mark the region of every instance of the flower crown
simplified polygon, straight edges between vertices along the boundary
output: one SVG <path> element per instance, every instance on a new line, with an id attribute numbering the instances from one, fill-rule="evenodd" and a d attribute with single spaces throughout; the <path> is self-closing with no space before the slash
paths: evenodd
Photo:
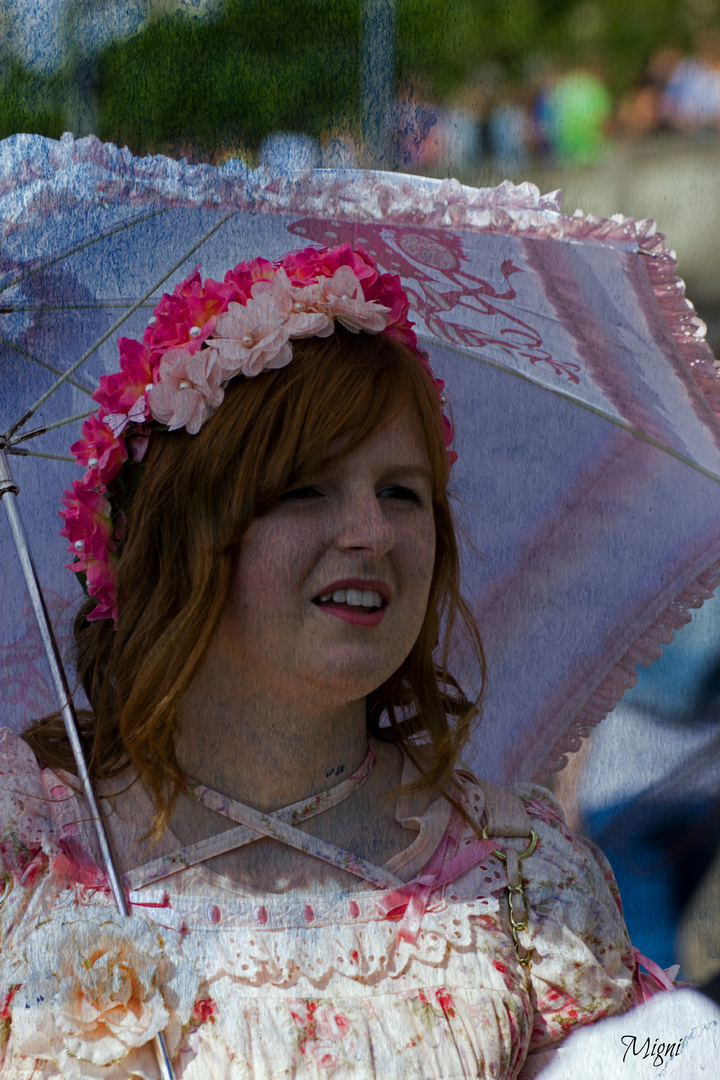
<path id="1" fill-rule="evenodd" d="M 427 355 L 420 351 L 408 316 L 409 302 L 397 275 L 381 274 L 369 254 L 346 243 L 332 249 L 309 248 L 291 252 L 275 264 L 261 258 L 239 264 L 220 282 L 201 279 L 198 268 L 171 293 L 162 295 L 141 341 L 119 338 L 120 372 L 102 377 L 93 398 L 101 407 L 84 422 L 81 439 L 70 448 L 77 461 L 86 468 L 85 476 L 64 492 L 61 535 L 67 538 L 76 561 L 68 567 L 77 574 L 87 594 L 97 601 L 87 620 L 112 618 L 117 626 L 117 565 L 122 545 L 125 519 L 118 492 L 134 485 L 110 485 L 128 464 L 142 462 L 151 432 L 183 429 L 195 435 L 223 400 L 225 385 L 236 376 L 254 377 L 264 370 L 283 367 L 292 360 L 291 340 L 332 335 L 336 320 L 352 332 L 384 333 L 410 348 L 432 378 L 441 402 L 444 383 L 433 377 Z M 448 459 L 451 465 L 458 457 L 450 448 L 454 431 L 443 413 Z"/>

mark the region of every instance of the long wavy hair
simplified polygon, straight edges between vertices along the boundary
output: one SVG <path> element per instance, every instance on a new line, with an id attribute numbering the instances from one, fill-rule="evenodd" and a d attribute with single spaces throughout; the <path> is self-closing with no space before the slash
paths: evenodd
<path id="1" fill-rule="evenodd" d="M 402 745 L 423 774 L 415 788 L 447 791 L 456 762 L 479 710 L 479 701 L 467 698 L 447 667 L 450 638 L 458 618 L 464 626 L 484 679 L 484 657 L 476 623 L 460 592 L 459 552 L 448 495 L 448 468 L 441 411 L 432 379 L 407 348 L 384 335 L 352 334 L 338 325 L 331 336 L 294 341 L 292 364 L 251 378 L 239 377 L 228 386 L 224 402 L 198 433 L 152 433 L 141 480 L 124 506 L 127 519 L 124 546 L 119 563 L 119 617 L 116 631 L 110 620 L 87 621 L 95 601 L 86 601 L 75 620 L 76 669 L 93 711 L 80 715 L 81 735 L 91 776 L 100 779 L 118 775 L 132 764 L 153 797 L 157 813 L 151 831 L 158 834 L 167 823 L 183 780 L 174 747 L 179 704 L 200 669 L 219 620 L 243 537 L 252 521 L 327 460 L 327 447 L 341 435 L 346 438 L 338 457 L 353 450 L 395 418 L 411 401 L 419 418 L 430 464 L 437 550 L 427 609 L 419 636 L 402 666 L 366 699 L 367 728 L 375 737 Z M 75 773 L 75 765 L 60 716 L 54 715 L 38 722 L 24 736 L 42 765 Z M 418 761 L 418 742 L 427 744 Z"/>

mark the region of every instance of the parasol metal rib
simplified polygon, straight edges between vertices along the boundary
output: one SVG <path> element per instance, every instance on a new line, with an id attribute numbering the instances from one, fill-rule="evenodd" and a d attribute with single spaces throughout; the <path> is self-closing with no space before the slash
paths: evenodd
<path id="1" fill-rule="evenodd" d="M 85 241 L 56 256 L 51 257 L 45 261 L 24 272 L 13 279 L 0 285 L 0 293 L 16 285 L 83 250 L 135 225 L 167 212 L 173 207 L 162 207 L 107 229 Z"/>
<path id="2" fill-rule="evenodd" d="M 50 311 L 57 312 L 69 312 L 91 310 L 123 309 L 134 301 L 123 298 L 106 299 L 100 298 L 91 303 L 61 304 L 38 303 L 34 304 L 0 305 L 0 314 L 33 313 Z M 151 308 L 152 304 L 148 301 L 142 306 Z"/>
<path id="3" fill-rule="evenodd" d="M 581 408 L 632 434 L 651 445 L 716 482 L 720 483 L 720 473 L 706 467 L 687 455 L 645 432 L 637 426 L 628 421 L 565 391 L 560 387 L 550 385 L 501 361 L 485 356 L 479 356 L 453 344 L 443 342 L 442 347 L 448 351 L 461 355 L 470 360 L 501 371 L 540 388 Z M 429 344 L 434 344 L 430 338 L 417 334 L 417 340 Z"/>
<path id="4" fill-rule="evenodd" d="M 51 673 L 53 683 L 83 791 L 95 829 L 107 878 L 120 914 L 128 918 L 130 910 L 115 863 L 109 841 L 92 786 L 82 748 L 71 694 L 62 661 L 16 501 L 19 490 L 12 477 L 4 450 L 0 448 L 0 499 L 6 496 L 4 503 L 8 518 Z M 161 1032 L 153 1040 L 162 1080 L 174 1080 L 174 1075 Z"/>
<path id="5" fill-rule="evenodd" d="M 7 436 L 9 438 L 30 419 L 33 415 L 63 383 L 67 381 L 100 346 L 120 328 L 130 315 L 155 293 L 157 289 L 183 265 L 191 255 L 231 218 L 235 215 L 235 210 L 227 214 L 208 231 L 178 262 L 137 301 L 129 308 L 124 311 L 122 316 L 74 363 L 61 376 L 11 427 L 8 431 Z"/>
<path id="6" fill-rule="evenodd" d="M 30 456 L 39 458 L 64 461 L 72 463 L 76 463 L 75 459 L 71 456 L 31 451 L 27 449 L 5 444 L 6 452 L 15 456 L 26 457 Z"/>
<path id="7" fill-rule="evenodd" d="M 86 418 L 92 414 L 94 410 L 87 410 L 74 415 L 42 426 L 25 433 L 15 439 L 11 439 L 7 442 L 8 447 L 12 447 L 30 439 L 44 434 L 49 431 L 75 422 Z"/>
<path id="8" fill-rule="evenodd" d="M 15 350 L 23 356 L 56 375 L 61 375 L 63 370 L 41 359 L 30 352 L 18 343 L 4 337 L 0 337 L 0 344 Z M 85 382 L 85 380 L 72 378 L 68 380 L 71 385 L 90 396 L 95 392 L 95 387 Z"/>

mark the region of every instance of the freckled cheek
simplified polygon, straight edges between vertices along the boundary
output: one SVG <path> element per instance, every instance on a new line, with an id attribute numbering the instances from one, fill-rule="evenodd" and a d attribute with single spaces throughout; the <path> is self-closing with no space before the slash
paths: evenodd
<path id="1" fill-rule="evenodd" d="M 322 548 L 315 538 L 303 536 L 301 531 L 290 537 L 281 533 L 258 538 L 243 551 L 230 588 L 238 608 L 247 613 L 253 611 L 257 616 L 261 612 L 263 618 L 277 617 L 280 611 L 295 607 L 305 581 L 322 552 Z"/>
<path id="2" fill-rule="evenodd" d="M 419 603 L 426 601 L 432 578 L 435 560 L 436 544 L 436 537 L 434 525 L 418 535 L 416 532 L 403 547 L 404 575 L 409 585 L 412 597 Z"/>

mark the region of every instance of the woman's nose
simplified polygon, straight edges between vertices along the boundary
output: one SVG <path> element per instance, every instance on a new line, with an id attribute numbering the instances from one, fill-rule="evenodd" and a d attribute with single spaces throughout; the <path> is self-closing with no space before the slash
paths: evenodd
<path id="1" fill-rule="evenodd" d="M 336 524 L 335 541 L 338 547 L 347 550 L 365 550 L 380 557 L 391 550 L 395 542 L 395 530 L 375 490 L 355 492 L 344 499 L 339 509 Z"/>

